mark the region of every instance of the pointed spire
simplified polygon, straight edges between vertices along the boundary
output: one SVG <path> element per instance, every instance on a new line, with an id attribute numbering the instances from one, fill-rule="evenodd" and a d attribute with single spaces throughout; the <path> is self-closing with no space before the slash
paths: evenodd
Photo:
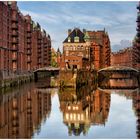
<path id="1" fill-rule="evenodd" d="M 60 54 L 60 50 L 58 46 L 57 53 L 59 52 Z"/>

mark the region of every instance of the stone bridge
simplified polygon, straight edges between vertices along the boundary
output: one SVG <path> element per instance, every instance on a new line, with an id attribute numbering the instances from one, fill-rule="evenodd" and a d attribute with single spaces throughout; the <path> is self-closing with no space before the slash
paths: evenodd
<path id="1" fill-rule="evenodd" d="M 34 71 L 34 77 L 35 81 L 37 81 L 41 78 L 44 78 L 48 76 L 54 76 L 59 74 L 60 68 L 57 68 L 49 66 L 47 67 L 40 68 Z"/>
<path id="2" fill-rule="evenodd" d="M 100 86 L 105 89 L 108 88 L 106 89 L 111 89 L 111 88 L 115 89 L 122 88 L 126 89 L 135 88 L 139 86 L 140 84 L 139 79 L 140 81 L 139 76 L 139 71 L 136 69 L 130 67 L 122 66 L 109 66 L 111 67 L 104 68 L 99 70 L 98 72 L 99 86 Z M 102 82 L 105 81 L 104 83 Z"/>

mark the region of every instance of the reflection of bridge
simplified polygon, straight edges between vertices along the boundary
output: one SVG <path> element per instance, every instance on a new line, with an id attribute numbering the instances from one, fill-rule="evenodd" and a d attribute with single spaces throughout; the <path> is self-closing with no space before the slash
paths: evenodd
<path id="1" fill-rule="evenodd" d="M 99 70 L 98 72 L 99 82 L 99 86 L 103 89 L 134 89 L 138 87 L 139 83 L 139 71 L 133 68 L 124 66 L 109 66 L 111 67 L 104 68 Z"/>
<path id="2" fill-rule="evenodd" d="M 110 93 L 115 92 L 113 93 L 118 93 L 122 94 L 124 92 L 129 94 L 130 93 L 138 92 L 140 90 L 138 88 L 132 89 L 118 89 L 120 88 L 116 89 L 111 88 L 113 89 L 103 89 L 99 87 L 98 86 L 98 90 L 106 93 Z"/>
<path id="3" fill-rule="evenodd" d="M 51 76 L 52 74 L 52 76 L 60 74 L 59 73 L 60 68 L 57 68 L 49 66 L 47 67 L 40 68 L 34 71 L 34 77 L 36 82 L 39 78 L 44 78 L 48 76 Z"/>
<path id="4" fill-rule="evenodd" d="M 107 67 L 99 70 L 98 73 L 99 76 L 104 75 L 104 76 L 108 76 L 109 79 L 130 79 L 136 77 L 138 77 L 139 73 L 139 71 L 133 68 L 124 66 L 109 66 L 111 67 Z"/>

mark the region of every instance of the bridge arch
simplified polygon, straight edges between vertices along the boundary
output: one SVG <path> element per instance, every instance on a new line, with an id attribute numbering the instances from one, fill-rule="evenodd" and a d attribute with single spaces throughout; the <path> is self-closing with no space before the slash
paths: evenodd
<path id="1" fill-rule="evenodd" d="M 123 66 L 111 66 L 109 67 L 108 67 L 98 70 L 98 74 L 99 73 L 103 71 L 133 71 L 137 73 L 139 73 L 139 71 L 138 70 L 131 67 Z"/>
<path id="2" fill-rule="evenodd" d="M 34 73 L 34 77 L 35 81 L 38 81 L 38 79 L 47 77 L 48 76 L 52 75 L 52 76 L 60 74 L 59 73 L 60 68 L 57 68 L 49 66 L 50 67 L 46 67 L 40 68 L 38 69 L 33 72 Z"/>
<path id="3" fill-rule="evenodd" d="M 109 66 L 111 67 L 107 67 L 99 70 L 98 73 L 98 85 L 103 88 L 134 88 L 138 87 L 139 83 L 139 78 L 138 80 L 139 75 L 139 71 L 136 69 L 130 67 L 122 66 Z"/>

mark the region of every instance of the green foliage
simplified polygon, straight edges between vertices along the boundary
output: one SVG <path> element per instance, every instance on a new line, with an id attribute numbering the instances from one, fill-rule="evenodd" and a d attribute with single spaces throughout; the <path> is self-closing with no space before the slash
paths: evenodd
<path id="1" fill-rule="evenodd" d="M 56 61 L 53 59 L 51 61 L 51 66 L 53 67 L 57 67 L 58 66 Z"/>
<path id="2" fill-rule="evenodd" d="M 54 67 L 58 67 L 56 60 L 57 58 L 57 54 L 53 52 L 51 52 L 51 66 Z"/>

